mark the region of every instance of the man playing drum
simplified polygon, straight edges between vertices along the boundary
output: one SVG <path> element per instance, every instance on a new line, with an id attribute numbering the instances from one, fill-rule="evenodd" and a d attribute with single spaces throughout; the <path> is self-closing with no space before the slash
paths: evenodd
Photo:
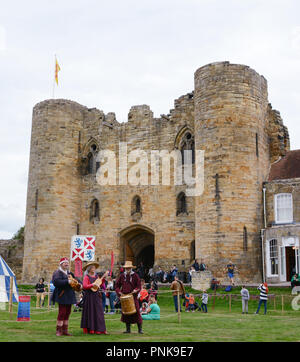
<path id="1" fill-rule="evenodd" d="M 139 309 L 138 295 L 141 289 L 141 281 L 137 273 L 136 273 L 131 269 L 135 268 L 131 261 L 126 261 L 124 266 L 125 272 L 120 275 L 116 282 L 115 290 L 119 297 L 122 304 L 122 296 L 126 295 L 131 294 L 133 295 L 134 303 L 136 311 L 134 314 L 125 314 L 122 306 L 122 312 L 121 321 L 126 324 L 126 331 L 123 333 L 131 333 L 131 324 L 138 324 L 138 332 L 143 335 L 142 326 L 143 321 Z"/>

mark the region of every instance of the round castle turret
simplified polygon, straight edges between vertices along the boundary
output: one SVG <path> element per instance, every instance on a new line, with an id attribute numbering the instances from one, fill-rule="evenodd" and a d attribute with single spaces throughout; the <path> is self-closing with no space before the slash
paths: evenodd
<path id="1" fill-rule="evenodd" d="M 261 186 L 268 173 L 269 165 L 269 156 L 266 123 L 268 102 L 267 97 L 267 84 L 266 79 L 247 66 L 221 62 L 207 65 L 198 69 L 195 73 L 195 149 L 204 150 L 204 193 L 195 200 L 195 218 L 196 256 L 204 260 L 217 277 L 221 278 L 225 277 L 224 269 L 230 260 L 238 267 L 240 280 L 248 280 L 260 279 L 259 267 L 261 254 L 260 243 L 260 230 L 263 226 Z"/>
<path id="2" fill-rule="evenodd" d="M 57 99 L 52 99 L 37 104 L 33 110 L 30 156 L 26 217 L 25 240 L 22 281 L 35 282 L 41 277 L 49 277 L 57 267 L 59 258 L 70 255 L 70 235 L 76 234 L 77 223 L 80 218 L 79 212 L 80 194 L 79 190 L 80 182 L 78 175 L 78 145 L 80 138 L 80 131 L 82 127 L 83 114 L 86 108 L 72 101 Z"/>

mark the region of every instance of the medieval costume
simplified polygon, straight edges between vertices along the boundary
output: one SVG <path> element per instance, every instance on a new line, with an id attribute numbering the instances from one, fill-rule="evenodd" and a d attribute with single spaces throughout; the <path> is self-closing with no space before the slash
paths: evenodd
<path id="1" fill-rule="evenodd" d="M 98 279 L 98 275 L 93 272 L 90 268 L 92 266 L 99 267 L 99 264 L 94 262 L 89 262 L 83 269 L 84 271 L 87 270 L 83 280 L 83 290 L 85 291 L 83 301 L 83 308 L 81 322 L 81 329 L 82 327 L 85 334 L 107 334 L 106 329 L 103 307 L 102 302 L 102 293 L 100 289 L 95 292 L 91 289 L 94 285 L 93 283 Z"/>
<path id="2" fill-rule="evenodd" d="M 70 284 L 69 276 L 71 275 L 75 279 L 74 274 L 68 271 L 69 262 L 67 258 L 62 258 L 60 261 L 60 267 L 53 273 L 52 280 L 55 287 L 53 297 L 53 301 L 58 303 L 59 307 L 57 320 L 56 333 L 57 336 L 66 335 L 71 336 L 68 332 L 68 323 L 72 305 L 76 303 L 76 298 L 75 293 Z"/>
<path id="3" fill-rule="evenodd" d="M 131 315 L 126 315 L 122 313 L 121 320 L 124 323 L 126 323 L 126 330 L 124 333 L 131 333 L 130 324 L 137 324 L 139 333 L 143 334 L 142 327 L 142 323 L 143 321 L 140 312 L 140 308 L 138 299 L 138 295 L 141 289 L 141 281 L 137 273 L 133 272 L 132 270 L 134 267 L 130 261 L 126 261 L 124 266 L 125 272 L 120 275 L 116 282 L 115 289 L 116 292 L 119 297 L 124 294 L 132 294 L 134 299 L 135 309 L 136 307 L 136 313 Z"/>

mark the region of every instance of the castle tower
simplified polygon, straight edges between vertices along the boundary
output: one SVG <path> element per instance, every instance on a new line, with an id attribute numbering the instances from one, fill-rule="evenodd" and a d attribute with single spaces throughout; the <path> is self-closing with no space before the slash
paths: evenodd
<path id="1" fill-rule="evenodd" d="M 195 231 L 196 257 L 204 259 L 210 270 L 220 279 L 225 278 L 224 269 L 230 260 L 238 267 L 240 280 L 257 280 L 261 279 L 260 270 L 261 247 L 260 240 L 260 230 L 263 226 L 262 193 L 262 183 L 266 178 L 270 166 L 267 130 L 267 84 L 266 79 L 247 66 L 221 62 L 207 65 L 198 69 L 195 73 L 195 145 L 196 149 L 204 150 L 204 193 L 195 200 Z"/>
<path id="2" fill-rule="evenodd" d="M 41 277 L 49 279 L 56 268 L 61 257 L 70 255 L 70 239 L 72 235 L 76 234 L 80 216 L 80 184 L 81 180 L 78 176 L 78 158 L 79 146 L 84 115 L 86 108 L 74 102 L 57 99 L 52 99 L 37 104 L 33 110 L 31 141 L 29 173 L 27 199 L 25 238 L 23 268 L 23 281 L 30 282 L 35 282 Z"/>

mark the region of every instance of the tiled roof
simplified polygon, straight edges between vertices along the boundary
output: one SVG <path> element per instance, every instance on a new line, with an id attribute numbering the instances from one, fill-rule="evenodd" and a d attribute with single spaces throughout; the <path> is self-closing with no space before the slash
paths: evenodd
<path id="1" fill-rule="evenodd" d="M 299 178 L 300 178 L 300 150 L 294 150 L 287 152 L 287 153 L 283 158 L 276 162 L 271 165 L 268 182 L 269 181 L 284 179 Z"/>

